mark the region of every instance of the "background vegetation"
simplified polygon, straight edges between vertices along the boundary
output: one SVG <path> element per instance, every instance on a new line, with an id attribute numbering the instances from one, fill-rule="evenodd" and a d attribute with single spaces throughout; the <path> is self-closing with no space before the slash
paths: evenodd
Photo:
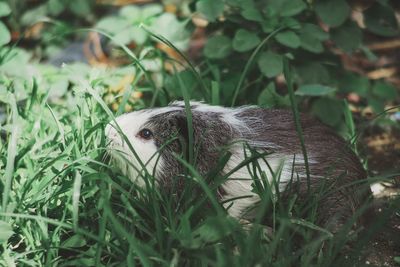
<path id="1" fill-rule="evenodd" d="M 361 145 L 353 147 L 362 158 L 372 180 L 386 181 L 399 175 L 399 62 L 399 5 L 396 1 L 292 0 L 205 0 L 192 1 L 166 0 L 160 2 L 127 0 L 69 1 L 64 0 L 32 1 L 0 1 L 0 197 L 0 266 L 117 266 L 154 265 L 315 266 L 362 265 L 365 256 L 375 255 L 374 235 L 391 220 L 400 223 L 398 197 L 386 201 L 385 208 L 369 229 L 360 236 L 349 235 L 349 226 L 336 236 L 316 226 L 313 212 L 320 203 L 311 197 L 308 206 L 294 200 L 284 204 L 272 195 L 267 184 L 255 183 L 255 190 L 260 196 L 265 209 L 249 229 L 227 216 L 214 197 L 216 188 L 205 186 L 203 178 L 194 173 L 182 198 L 166 194 L 151 185 L 144 189 L 137 188 L 109 164 L 105 156 L 104 126 L 112 118 L 127 111 L 156 106 L 163 106 L 176 99 L 194 99 L 225 106 L 256 104 L 267 108 L 278 107 L 290 108 L 289 94 L 283 74 L 284 62 L 289 62 L 297 103 L 302 111 L 310 112 L 354 144 L 358 137 Z M 400 262 L 400 240 L 384 249 L 374 264 L 395 264 Z M 366 144 L 378 132 L 389 144 L 380 147 L 383 151 L 395 150 L 393 154 L 372 156 Z M 386 231 L 385 242 L 400 232 Z M 263 224 L 273 221 L 271 232 Z M 197 188 L 200 194 L 191 194 L 192 187 Z M 210 177 L 222 183 L 222 177 Z"/>

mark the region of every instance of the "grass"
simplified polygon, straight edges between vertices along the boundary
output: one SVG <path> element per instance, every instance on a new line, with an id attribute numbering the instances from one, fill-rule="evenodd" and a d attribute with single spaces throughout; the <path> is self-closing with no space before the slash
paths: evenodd
<path id="1" fill-rule="evenodd" d="M 1 125 L 2 137 L 0 141 L 1 206 L 0 221 L 0 265 L 7 266 L 226 266 L 344 266 L 355 264 L 370 235 L 356 242 L 355 248 L 347 259 L 343 257 L 343 249 L 353 236 L 349 235 L 350 223 L 338 235 L 331 235 L 328 231 L 317 226 L 315 211 L 319 205 L 318 198 L 311 196 L 307 205 L 300 203 L 295 196 L 284 203 L 279 197 L 268 182 L 256 160 L 265 156 L 253 152 L 243 165 L 248 165 L 254 174 L 254 190 L 261 198 L 260 206 L 262 211 L 251 225 L 244 225 L 228 216 L 216 198 L 218 186 L 228 178 L 229 174 L 222 177 L 216 169 L 206 177 L 201 177 L 193 166 L 195 152 L 193 148 L 188 160 L 179 159 L 189 170 L 183 195 L 168 194 L 155 186 L 153 174 L 145 173 L 146 188 L 140 188 L 133 184 L 105 159 L 106 140 L 104 134 L 104 126 L 115 117 L 101 98 L 105 87 L 101 76 L 86 80 L 81 80 L 62 102 L 51 102 L 48 98 L 48 92 L 37 83 L 26 83 L 25 89 L 30 97 L 23 102 L 19 101 L 13 91 L 13 82 L 7 83 L 7 98 L 2 98 L 6 113 L 6 121 Z M 213 103 L 219 103 L 219 85 L 214 81 L 210 93 Z M 371 235 L 378 230 L 388 217 L 386 213 L 367 231 Z M 183 80 L 178 81 L 187 106 L 189 98 Z M 222 169 L 231 155 L 225 153 L 221 158 L 217 169 Z M 142 67 L 140 76 L 150 77 Z M 279 170 L 274 175 L 274 180 L 279 181 Z M 388 214 L 398 206 L 394 205 Z M 191 111 L 186 107 L 187 115 Z M 71 75 L 76 74 L 72 68 Z"/>

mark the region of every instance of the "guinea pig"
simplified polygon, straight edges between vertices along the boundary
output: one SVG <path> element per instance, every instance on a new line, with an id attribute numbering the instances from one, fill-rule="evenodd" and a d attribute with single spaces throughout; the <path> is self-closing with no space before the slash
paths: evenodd
<path id="1" fill-rule="evenodd" d="M 263 172 L 269 182 L 277 182 L 279 186 L 273 187 L 284 193 L 289 184 L 297 183 L 300 197 L 305 196 L 309 188 L 316 190 L 324 183 L 328 183 L 333 191 L 324 197 L 318 216 L 323 223 L 342 224 L 354 214 L 359 207 L 365 203 L 370 194 L 368 185 L 361 191 L 361 184 L 365 184 L 366 174 L 358 158 L 348 146 L 345 141 L 326 126 L 306 114 L 301 114 L 301 124 L 307 156 L 310 176 L 308 180 L 300 141 L 296 128 L 292 112 L 288 110 L 272 109 L 265 109 L 255 106 L 247 106 L 232 108 L 213 106 L 198 102 L 190 102 L 193 134 L 192 142 L 195 152 L 195 168 L 200 175 L 205 175 L 215 168 L 221 155 L 221 149 L 227 149 L 232 155 L 221 171 L 223 175 L 231 172 L 230 176 L 220 185 L 218 197 L 227 209 L 228 214 L 236 218 L 244 218 L 253 205 L 260 201 L 258 195 L 252 192 L 252 186 L 254 174 L 249 166 L 236 167 L 248 157 L 252 150 L 263 153 L 263 157 L 257 160 L 259 172 Z M 108 148 L 113 160 L 119 169 L 135 183 L 141 186 L 145 185 L 143 172 L 153 174 L 160 188 L 169 188 L 185 171 L 185 167 L 177 157 L 186 153 L 189 140 L 189 127 L 184 102 L 178 101 L 166 107 L 146 109 L 125 114 L 118 117 L 106 126 L 105 132 L 109 142 Z M 279 171 L 279 179 L 274 178 Z M 180 190 L 178 185 L 174 190 Z"/>

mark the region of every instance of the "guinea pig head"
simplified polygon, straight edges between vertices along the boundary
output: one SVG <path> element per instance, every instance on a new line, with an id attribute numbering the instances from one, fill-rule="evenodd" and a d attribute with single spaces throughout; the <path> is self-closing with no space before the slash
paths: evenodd
<path id="1" fill-rule="evenodd" d="M 145 186 L 144 177 L 146 172 L 154 177 L 159 181 L 167 179 L 182 172 L 182 167 L 175 158 L 180 155 L 185 156 L 187 148 L 187 138 L 188 134 L 187 121 L 184 111 L 182 109 L 166 108 L 158 108 L 138 111 L 125 114 L 118 117 L 107 125 L 105 131 L 108 142 L 108 151 L 112 158 L 113 163 L 126 175 L 135 183 L 141 186 Z"/>

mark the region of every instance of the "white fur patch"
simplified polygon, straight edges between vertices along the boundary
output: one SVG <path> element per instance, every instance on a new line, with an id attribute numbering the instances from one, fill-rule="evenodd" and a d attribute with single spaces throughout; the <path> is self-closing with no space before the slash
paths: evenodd
<path id="1" fill-rule="evenodd" d="M 141 186 L 145 185 L 143 178 L 144 174 L 144 170 L 142 166 L 131 150 L 128 144 L 118 130 L 119 127 L 128 140 L 132 147 L 138 155 L 139 159 L 144 165 L 148 173 L 152 175 L 155 170 L 156 177 L 163 163 L 162 158 L 161 157 L 157 164 L 158 155 L 157 146 L 155 145 L 153 140 L 144 140 L 137 137 L 137 135 L 149 118 L 161 111 L 156 109 L 149 111 L 138 111 L 122 115 L 116 118 L 116 123 L 118 126 L 115 126 L 115 122 L 112 122 L 106 126 L 105 133 L 110 142 L 108 150 L 117 166 L 117 167 L 135 183 Z"/>
<path id="2" fill-rule="evenodd" d="M 277 183 L 279 192 L 282 192 L 291 179 L 297 179 L 295 172 L 292 176 L 293 155 L 285 155 L 274 153 L 264 157 L 264 159 L 258 159 L 257 161 L 260 168 L 256 170 L 256 174 L 253 173 L 253 164 L 249 164 L 239 169 L 230 175 L 227 180 L 222 186 L 225 193 L 223 200 L 226 208 L 229 207 L 228 212 L 232 217 L 239 218 L 244 215 L 246 215 L 246 211 L 260 201 L 259 197 L 256 193 L 252 192 L 254 181 L 252 177 L 261 177 L 263 172 L 265 174 L 272 192 L 273 194 L 275 191 L 275 183 Z M 232 156 L 228 162 L 224 169 L 224 173 L 229 173 L 245 160 L 246 158 L 251 156 L 249 151 L 238 145 L 232 151 Z M 303 156 L 296 155 L 295 164 L 304 164 Z M 232 201 L 227 200 L 235 198 L 249 196 L 244 198 L 236 199 Z M 305 174 L 299 174 L 300 178 L 304 178 Z M 315 161 L 310 160 L 310 164 Z"/>

